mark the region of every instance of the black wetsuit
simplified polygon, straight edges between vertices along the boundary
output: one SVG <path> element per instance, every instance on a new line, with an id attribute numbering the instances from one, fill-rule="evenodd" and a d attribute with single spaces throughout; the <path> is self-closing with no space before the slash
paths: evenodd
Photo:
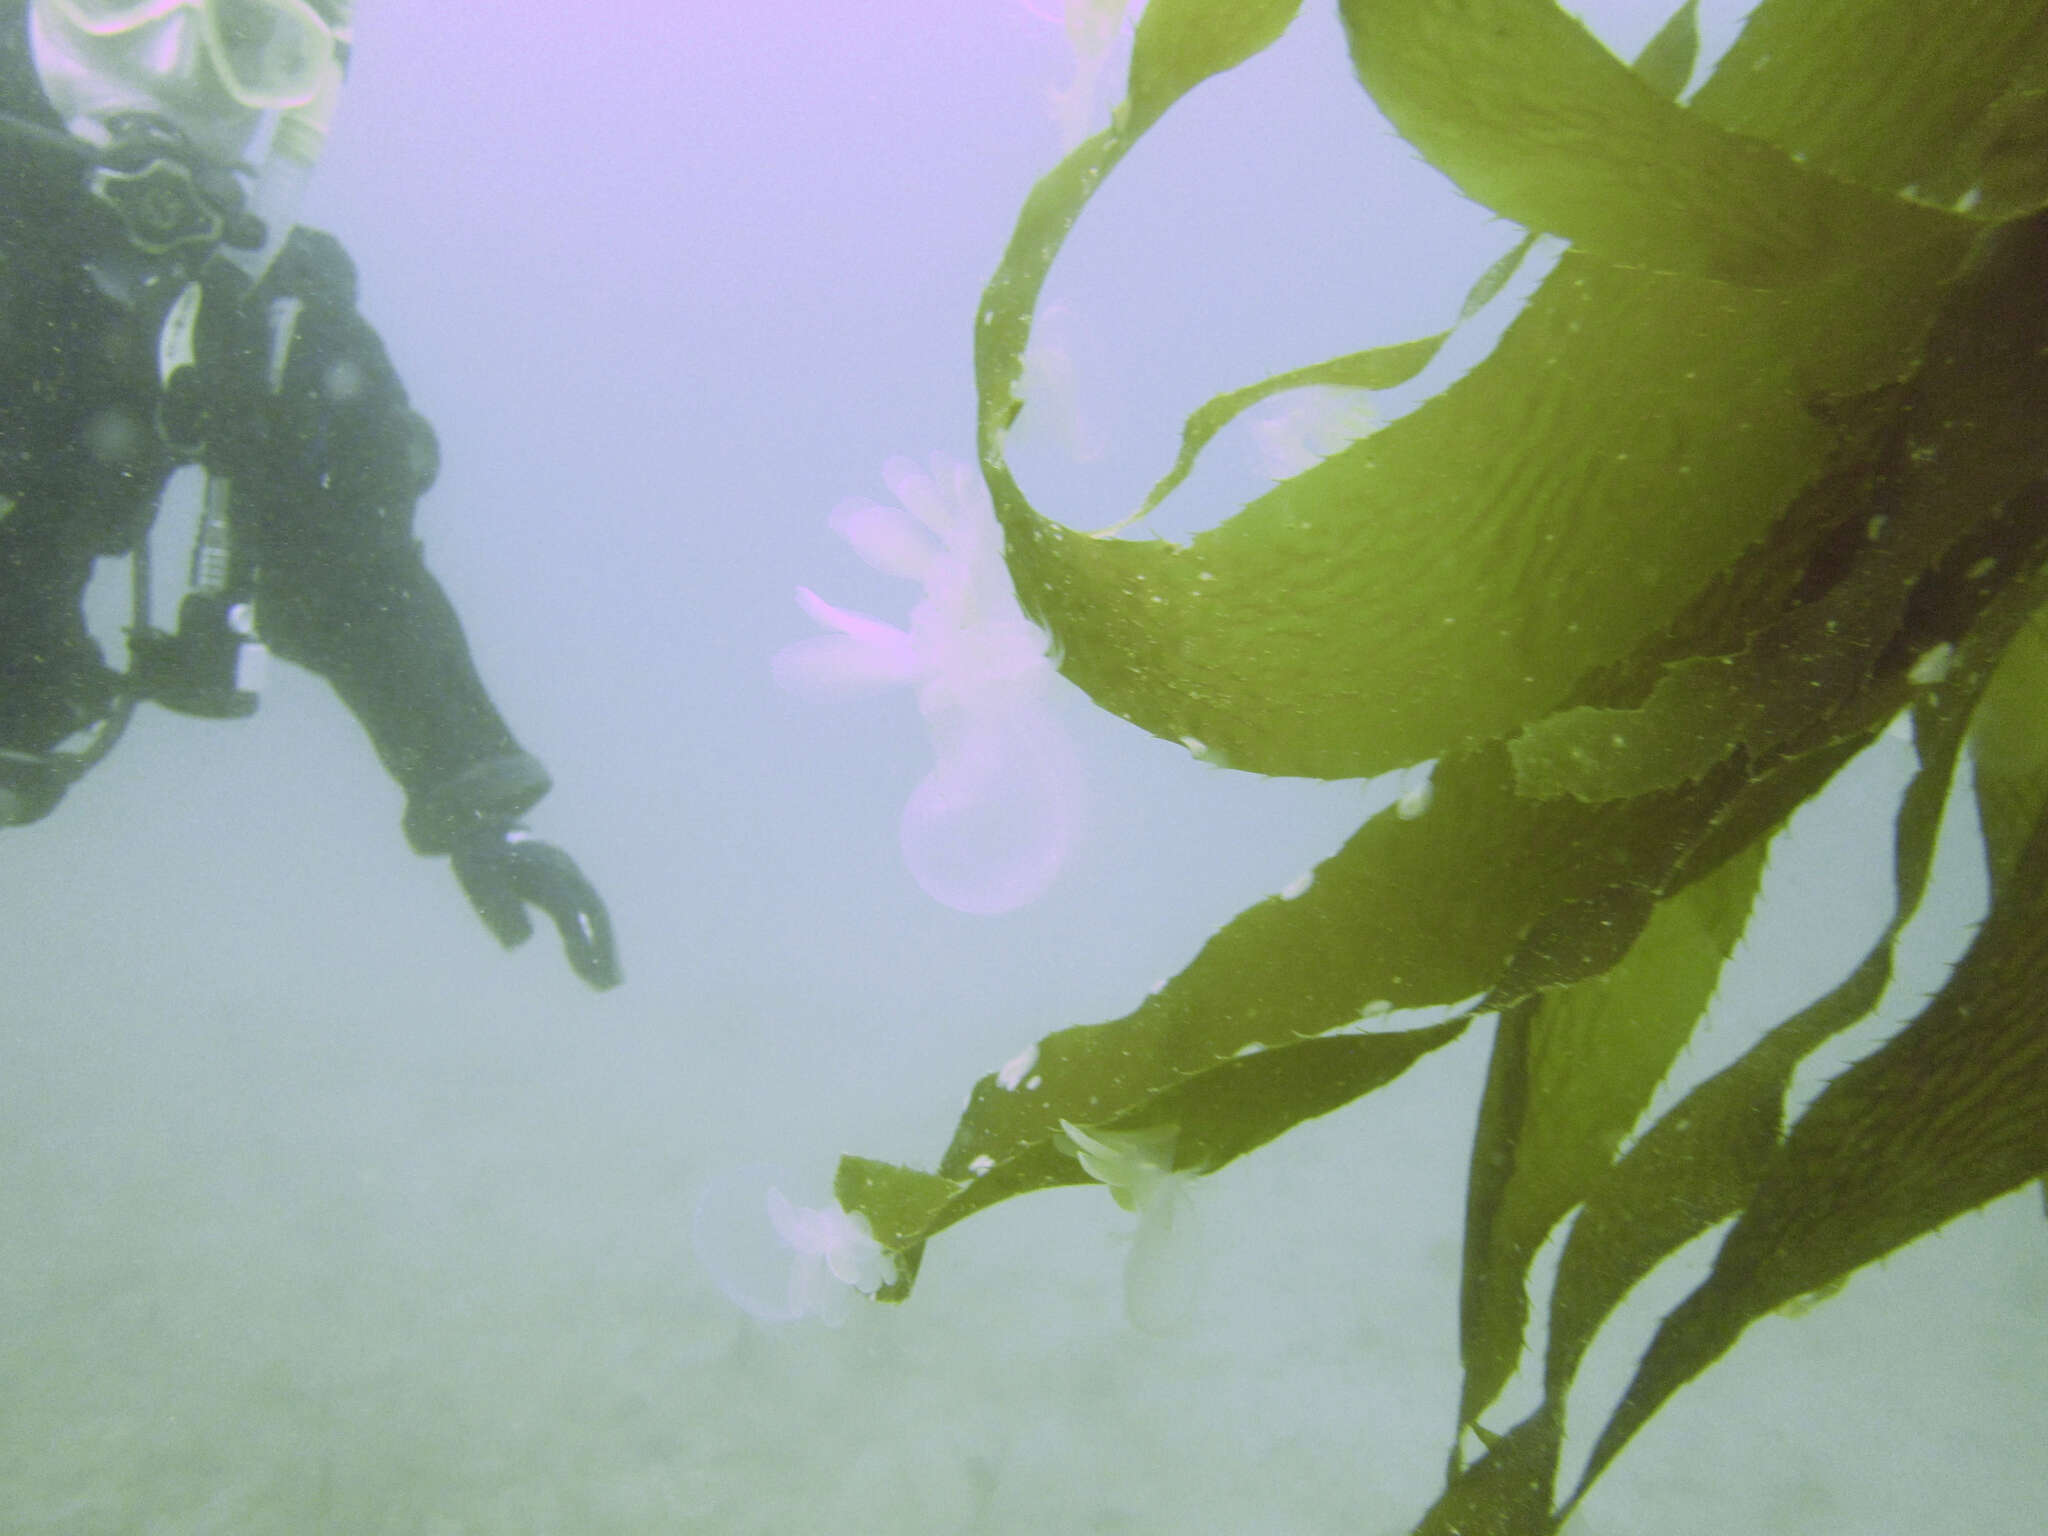
<path id="1" fill-rule="evenodd" d="M 84 166 L 16 137 L 0 137 L 0 751 L 42 754 L 113 708 L 120 684 L 85 629 L 79 603 L 95 558 L 128 552 L 150 521 L 166 475 L 188 461 L 230 481 L 236 581 L 251 597 L 259 637 L 274 653 L 324 676 L 360 722 L 408 801 L 404 829 L 419 852 L 446 853 L 469 827 L 510 823 L 549 788 L 545 770 L 519 747 L 479 682 L 453 608 L 424 565 L 412 528 L 414 504 L 435 476 L 434 434 L 410 405 L 379 338 L 355 310 L 354 268 L 332 236 L 298 229 L 254 292 L 210 281 L 202 301 L 196 377 L 204 414 L 171 430 L 201 441 L 174 448 L 166 440 L 158 348 L 163 319 L 186 276 L 157 277 L 123 249 L 119 223 L 85 192 Z M 0 0 L 0 113 L 61 132 L 26 55 L 23 0 Z"/>

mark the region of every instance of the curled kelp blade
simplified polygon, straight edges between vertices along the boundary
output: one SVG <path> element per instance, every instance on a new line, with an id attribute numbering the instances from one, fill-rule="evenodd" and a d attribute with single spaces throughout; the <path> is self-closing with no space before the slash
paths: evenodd
<path id="1" fill-rule="evenodd" d="M 1186 1 L 1147 13 L 1133 67 L 1134 107 L 1039 183 L 987 293 L 975 336 L 983 457 L 1023 605 L 1056 634 L 1065 672 L 1103 705 L 1168 739 L 1194 739 L 1232 767 L 1315 776 L 1369 775 L 1505 733 L 1558 707 L 1588 670 L 1611 663 L 1664 625 L 1783 512 L 1834 453 L 1836 437 L 1809 407 L 1817 394 L 1852 395 L 1899 376 L 1974 228 L 1965 219 L 1802 165 L 1780 148 L 1694 118 L 1548 6 L 1503 5 L 1534 50 L 1511 60 L 1464 34 L 1485 29 L 1490 7 L 1380 4 L 1354 51 L 1374 57 L 1370 85 L 1398 99 L 1433 37 L 1471 85 L 1602 126 L 1555 152 L 1589 169 L 1671 155 L 1672 194 L 1695 211 L 1684 220 L 1644 222 L 1678 244 L 1653 262 L 1627 240 L 1581 227 L 1571 177 L 1546 173 L 1505 197 L 1532 228 L 1568 228 L 1588 246 L 1568 253 L 1487 359 L 1437 399 L 1283 484 L 1189 544 L 1088 537 L 1042 517 L 1023 495 L 1001 456 L 1038 292 L 1076 217 L 1173 91 L 1155 85 L 1137 110 L 1140 65 L 1179 34 L 1215 43 L 1218 9 Z M 1467 161 L 1517 163 L 1511 135 L 1452 146 Z M 1224 29 L 1235 40 L 1169 77 L 1175 86 L 1265 35 Z M 1422 139 L 1449 103 L 1409 112 Z M 1257 394 L 1256 384 L 1210 413 L 1219 417 Z M 1369 371 L 1405 360 L 1360 355 Z M 1215 422 L 1190 422 L 1195 446 Z M 1641 209 L 1613 215 L 1634 230 Z"/>
<path id="2" fill-rule="evenodd" d="M 1344 0 L 1340 7 L 1359 79 L 1399 132 L 1471 197 L 1528 228 L 1566 236 L 1582 252 L 1617 264 L 1750 286 L 1799 286 L 1861 262 L 1866 253 L 1940 234 L 1952 216 L 1827 173 L 1768 141 L 1733 131 L 1685 108 L 1612 54 L 1551 0 L 1494 0 L 1482 6 L 1438 0 Z"/>

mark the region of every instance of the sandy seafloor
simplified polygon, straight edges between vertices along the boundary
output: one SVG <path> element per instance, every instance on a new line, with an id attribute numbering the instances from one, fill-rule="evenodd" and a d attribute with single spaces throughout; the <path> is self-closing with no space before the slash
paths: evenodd
<path id="1" fill-rule="evenodd" d="M 1044 97 L 1072 70 L 1058 31 L 1011 0 L 457 7 L 365 0 L 350 99 L 306 216 L 347 240 L 375 320 L 446 455 L 419 527 L 505 713 L 559 781 L 533 825 L 579 857 L 616 912 L 630 981 L 598 998 L 570 978 L 549 939 L 500 954 L 440 868 L 405 851 L 397 795 L 324 685 L 280 667 L 256 720 L 220 727 L 151 714 L 53 821 L 5 837 L 0 1020 L 0 1533 L 984 1533 L 1403 1532 L 1433 1496 L 1455 1403 L 1458 1223 L 1487 1030 L 1427 1059 L 1396 1086 L 1195 1186 L 1189 1324 L 1165 1339 L 1133 1332 L 1120 1311 L 1124 1218 L 1098 1190 L 1055 1191 L 991 1210 L 934 1243 L 910 1305 L 778 1329 L 741 1315 L 704 1276 L 686 1236 L 695 1189 L 724 1167 L 768 1159 L 821 1188 L 839 1151 L 932 1164 L 969 1083 L 1051 1028 L 1120 1015 L 1232 914 L 1307 870 L 1399 786 L 1267 781 L 1219 770 L 1064 697 L 1091 781 L 1090 832 L 1051 896 L 1007 918 L 970 918 L 932 903 L 903 873 L 893 824 L 927 753 L 907 695 L 827 707 L 776 692 L 766 658 L 807 631 L 795 585 L 901 620 L 908 589 L 863 569 L 823 525 L 842 496 L 879 494 L 885 457 L 971 450 L 970 319 L 1019 202 L 1059 149 Z M 1076 467 L 1051 429 L 1018 446 L 1028 489 L 1078 525 L 1109 522 L 1169 463 L 1181 416 L 1216 392 L 1325 355 L 1438 330 L 1512 232 L 1461 201 L 1381 125 L 1349 79 L 1331 6 L 1314 2 L 1282 45 L 1183 105 L 1119 171 L 1047 287 L 1068 308 L 1078 414 L 1105 452 Z M 1890 1259 L 1802 1319 L 1771 1318 L 1656 1419 L 1583 1507 L 1584 1533 L 2032 1533 L 2048 1490 L 2048 1223 L 2029 1189 Z M 1773 863 L 1768 913 L 1681 1071 L 1692 1082 L 1850 966 L 1887 912 L 1886 818 L 1911 758 L 1896 738 L 1875 747 Z M 1968 817 L 1960 819 L 1888 1009 L 1894 1023 L 1937 983 L 1983 901 Z M 1648 1284 L 1588 1366 L 1584 1431 L 1644 1338 L 1705 1260 L 1691 1251 Z M 1257 488 L 1244 442 L 1180 514 L 1197 524 Z"/>

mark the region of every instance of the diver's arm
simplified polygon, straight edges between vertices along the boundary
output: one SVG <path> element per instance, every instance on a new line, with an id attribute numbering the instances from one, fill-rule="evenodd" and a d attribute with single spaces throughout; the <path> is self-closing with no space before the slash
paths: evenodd
<path id="1" fill-rule="evenodd" d="M 574 969 L 595 987 L 616 983 L 618 972 L 603 904 L 568 857 L 529 838 L 516 823 L 550 788 L 547 773 L 514 739 L 479 679 L 453 606 L 425 566 L 412 526 L 414 504 L 435 476 L 434 434 L 410 406 L 378 336 L 355 311 L 353 268 L 331 237 L 300 230 L 250 303 L 284 361 L 275 394 L 264 404 L 268 430 L 247 451 L 252 462 L 231 466 L 238 532 L 248 531 L 257 572 L 257 615 L 261 636 L 279 655 L 323 675 L 363 725 L 383 763 L 408 796 L 404 831 L 421 854 L 449 854 L 476 909 L 503 943 L 525 938 L 523 903 L 539 904 L 558 923 Z"/>
<path id="2" fill-rule="evenodd" d="M 476 674 L 455 610 L 424 565 L 412 525 L 415 503 L 435 477 L 436 459 L 433 431 L 412 411 L 380 340 L 353 309 L 353 269 L 334 241 L 299 231 L 261 290 L 243 306 L 285 356 L 272 398 L 244 404 L 263 420 L 265 430 L 214 467 L 231 477 L 236 533 L 257 570 L 257 607 L 263 638 L 279 655 L 323 675 L 361 721 L 386 767 L 408 795 L 407 833 L 421 852 L 446 852 L 448 830 L 431 810 L 443 788 L 482 764 L 523 754 Z M 535 764 L 526 789 L 501 808 L 517 816 L 546 792 L 546 777 Z"/>

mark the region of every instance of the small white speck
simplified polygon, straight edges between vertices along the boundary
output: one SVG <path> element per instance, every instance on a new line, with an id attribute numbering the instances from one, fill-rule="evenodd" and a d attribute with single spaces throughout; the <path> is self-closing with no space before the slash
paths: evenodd
<path id="1" fill-rule="evenodd" d="M 1265 1051 L 1265 1047 L 1261 1042 L 1253 1041 L 1238 1048 L 1233 1054 L 1233 1058 L 1243 1058 L 1257 1055 Z"/>
<path id="2" fill-rule="evenodd" d="M 1023 1086 L 1026 1091 L 1034 1091 L 1042 1087 L 1043 1079 L 1041 1075 L 1033 1075 L 1024 1082 Z"/>
<path id="3" fill-rule="evenodd" d="M 976 1177 L 981 1177 L 991 1170 L 995 1165 L 993 1158 L 985 1153 L 974 1158 L 969 1165 L 969 1171 Z"/>
<path id="4" fill-rule="evenodd" d="M 365 385 L 363 369 L 352 361 L 344 360 L 332 364 L 326 371 L 322 379 L 323 390 L 329 398 L 338 401 L 352 400 L 361 394 Z"/>
<path id="5" fill-rule="evenodd" d="M 123 463 L 136 459 L 148 437 L 148 429 L 131 414 L 123 410 L 109 409 L 97 413 L 87 422 L 83 433 L 84 445 L 95 460 L 104 463 Z"/>
<path id="6" fill-rule="evenodd" d="M 998 1085 L 1006 1091 L 1014 1091 L 1035 1066 L 1038 1055 L 1038 1047 L 1034 1043 L 1004 1065 L 997 1074 Z"/>
<path id="7" fill-rule="evenodd" d="M 1284 900 L 1294 900 L 1306 893 L 1314 884 L 1314 872 L 1310 871 L 1301 875 L 1282 888 L 1278 895 Z"/>
<path id="8" fill-rule="evenodd" d="M 1406 821 L 1416 820 L 1428 811 L 1433 801 L 1433 780 L 1427 779 L 1407 790 L 1397 802 L 1396 812 L 1399 819 Z"/>
<path id="9" fill-rule="evenodd" d="M 1908 681 L 1917 686 L 1934 686 L 1944 681 L 1948 676 L 1954 660 L 1954 645 L 1948 642 L 1941 642 L 1921 654 L 1908 673 Z"/>

